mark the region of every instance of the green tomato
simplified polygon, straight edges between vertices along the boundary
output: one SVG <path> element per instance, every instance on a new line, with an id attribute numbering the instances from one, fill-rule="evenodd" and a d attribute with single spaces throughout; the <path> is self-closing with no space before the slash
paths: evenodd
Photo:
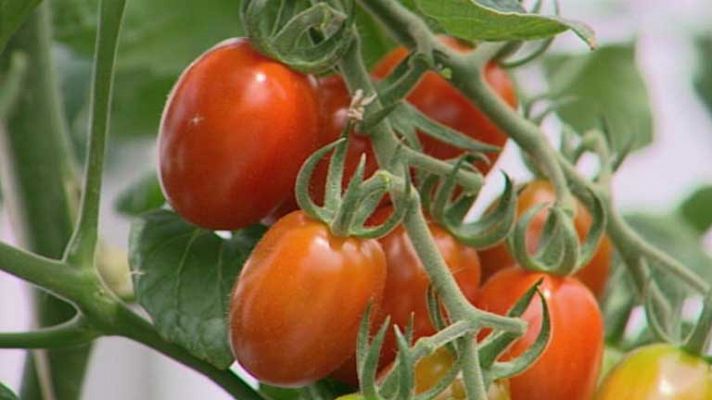
<path id="1" fill-rule="evenodd" d="M 608 375 L 603 382 L 595 398 L 597 400 L 712 400 L 712 366 L 700 358 L 689 354 L 669 344 L 655 344 L 640 348 L 627 355 Z"/>

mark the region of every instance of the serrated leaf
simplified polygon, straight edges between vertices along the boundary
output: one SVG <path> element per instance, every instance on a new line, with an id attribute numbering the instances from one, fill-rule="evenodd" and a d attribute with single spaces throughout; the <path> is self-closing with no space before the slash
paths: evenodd
<path id="1" fill-rule="evenodd" d="M 129 259 L 132 270 L 137 299 L 151 317 L 160 335 L 169 341 L 183 347 L 195 356 L 221 369 L 229 367 L 233 360 L 227 337 L 226 319 L 230 292 L 240 269 L 263 232 L 264 227 L 256 227 L 235 233 L 231 239 L 223 239 L 211 231 L 201 229 L 189 224 L 170 211 L 158 210 L 144 215 L 133 224 L 129 244 Z"/>
<path id="2" fill-rule="evenodd" d="M 700 235 L 704 235 L 712 226 L 712 185 L 708 185 L 697 189 L 693 194 L 683 201 L 679 208 L 679 211 L 686 222 Z"/>
<path id="3" fill-rule="evenodd" d="M 695 88 L 698 94 L 707 106 L 708 110 L 712 113 L 712 63 L 709 62 L 712 58 L 712 33 L 699 37 L 696 41 L 698 68 L 694 83 Z"/>
<path id="4" fill-rule="evenodd" d="M 40 2 L 40 0 L 0 0 L 0 53 L 2 53 L 9 39 L 31 13 Z"/>
<path id="5" fill-rule="evenodd" d="M 115 209 L 120 213 L 126 216 L 137 216 L 148 211 L 159 208 L 165 203 L 165 198 L 162 192 L 158 178 L 155 172 L 151 172 L 131 184 L 118 195 L 115 204 Z"/>
<path id="6" fill-rule="evenodd" d="M 557 115 L 581 134 L 592 128 L 601 128 L 601 123 L 604 118 L 610 128 L 613 150 L 622 151 L 631 140 L 636 149 L 651 143 L 653 136 L 653 121 L 648 93 L 644 79 L 636 64 L 635 57 L 635 45 L 631 43 L 606 46 L 586 55 L 559 55 L 547 57 L 544 63 L 546 73 L 552 92 L 561 98 L 571 98 L 575 100 L 558 108 Z"/>
<path id="7" fill-rule="evenodd" d="M 415 0 L 415 4 L 422 14 L 435 20 L 449 34 L 465 39 L 475 41 L 483 40 L 488 41 L 529 40 L 548 38 L 560 33 L 570 30 L 580 37 L 592 48 L 596 46 L 593 32 L 586 24 L 557 17 L 526 13 L 518 1 L 512 0 Z"/>
<path id="8" fill-rule="evenodd" d="M 8 387 L 1 383 L 0 384 L 0 400 L 18 400 L 18 398 Z"/>

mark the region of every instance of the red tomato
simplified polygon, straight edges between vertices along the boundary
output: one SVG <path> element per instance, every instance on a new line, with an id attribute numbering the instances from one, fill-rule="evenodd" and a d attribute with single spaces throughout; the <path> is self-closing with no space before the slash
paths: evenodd
<path id="1" fill-rule="evenodd" d="M 603 321 L 596 300 L 589 290 L 575 278 L 528 272 L 518 268 L 508 268 L 497 273 L 483 286 L 478 296 L 476 304 L 481 309 L 504 315 L 529 288 L 543 278 L 540 288 L 546 299 L 550 311 L 551 321 L 550 341 L 540 358 L 525 372 L 509 379 L 512 400 L 589 400 L 593 395 L 603 354 Z M 529 328 L 523 337 L 514 342 L 506 356 L 515 357 L 527 350 L 534 342 L 541 328 L 542 316 L 541 303 L 535 298 L 522 317 L 528 322 Z"/>
<path id="2" fill-rule="evenodd" d="M 389 234 L 379 240 L 385 252 L 387 267 L 387 278 L 379 312 L 374 321 L 374 329 L 378 328 L 389 315 L 392 323 L 398 325 L 404 333 L 413 313 L 415 339 L 433 334 L 435 330 L 430 321 L 427 308 L 427 291 L 430 285 L 430 280 L 404 228 L 400 226 Z M 471 301 L 475 300 L 480 280 L 480 268 L 477 254 L 475 250 L 460 243 L 446 231 L 435 223 L 429 223 L 430 231 L 444 259 L 465 297 Z M 380 365 L 385 365 L 394 359 L 397 351 L 397 345 L 392 330 L 388 330 L 381 353 Z M 357 383 L 354 357 L 353 357 L 332 376 L 351 384 Z M 371 219 L 376 222 L 384 221 L 392 211 L 389 207 L 378 211 Z"/>
<path id="3" fill-rule="evenodd" d="M 262 382 L 282 386 L 302 386 L 323 378 L 344 362 L 354 351 L 360 321 L 369 303 L 378 304 L 386 279 L 386 260 L 380 244 L 375 240 L 334 237 L 323 223 L 309 219 L 300 210 L 285 216 L 273 225 L 257 245 L 244 267 L 233 291 L 230 312 L 230 332 L 232 349 L 239 363 L 251 374 Z"/>
<path id="4" fill-rule="evenodd" d="M 183 217 L 194 224 L 211 229 L 238 229 L 257 222 L 271 212 L 291 195 L 296 176 L 302 163 L 317 148 L 320 128 L 319 111 L 314 80 L 256 52 L 246 38 L 225 40 L 201 56 L 183 72 L 171 94 L 162 117 L 158 144 L 161 184 L 169 203 Z"/>
<path id="5" fill-rule="evenodd" d="M 628 355 L 608 374 L 597 392 L 595 400 L 616 400 L 620 399 L 631 400 L 712 400 L 712 366 L 700 358 L 689 354 L 668 344 L 655 344 L 637 349 Z"/>
<path id="6" fill-rule="evenodd" d="M 611 263 L 612 246 L 608 237 L 604 235 L 592 259 L 575 275 L 582 283 L 586 284 L 597 297 L 601 297 L 605 288 Z M 538 180 L 529 183 L 519 195 L 519 199 L 517 207 L 517 215 L 520 216 L 532 207 L 538 204 L 552 202 L 556 199 L 551 185 L 548 181 Z M 486 280 L 498 270 L 517 264 L 504 242 L 494 247 L 479 252 L 481 260 L 484 280 Z M 574 224 L 580 240 L 584 239 L 592 223 L 592 218 L 583 205 L 577 202 L 576 213 Z M 537 242 L 543 229 L 546 219 L 546 212 L 541 212 L 534 219 L 527 234 L 527 241 L 531 251 L 535 250 Z"/>
<path id="7" fill-rule="evenodd" d="M 440 75 L 433 71 L 428 71 L 406 99 L 422 112 L 437 121 L 482 142 L 498 146 L 503 146 L 507 139 L 507 135 L 497 128 L 476 106 Z M 514 108 L 517 104 L 517 99 L 513 83 L 507 73 L 493 62 L 485 68 L 485 79 L 496 93 L 508 104 Z M 457 157 L 462 151 L 422 134 L 420 136 L 425 150 L 428 154 L 441 159 L 448 159 Z M 408 51 L 402 47 L 393 50 L 384 57 L 374 69 L 373 74 L 379 78 L 384 78 L 408 55 Z M 441 40 L 451 48 L 464 52 L 472 49 L 452 38 L 442 36 Z M 485 173 L 492 167 L 481 162 L 476 165 Z M 493 164 L 496 160 L 499 153 L 491 153 L 487 156 Z"/>

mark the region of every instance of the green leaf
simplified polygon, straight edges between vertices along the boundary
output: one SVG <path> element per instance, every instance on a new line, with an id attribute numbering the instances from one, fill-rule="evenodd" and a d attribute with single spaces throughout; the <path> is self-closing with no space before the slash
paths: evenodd
<path id="1" fill-rule="evenodd" d="M 18 397 L 6 386 L 0 382 L 0 400 L 18 400 Z"/>
<path id="2" fill-rule="evenodd" d="M 708 185 L 698 189 L 691 195 L 683 201 L 679 208 L 679 211 L 686 222 L 700 235 L 704 235 L 712 226 L 712 185 Z"/>
<path id="3" fill-rule="evenodd" d="M 591 128 L 601 128 L 601 123 L 604 119 L 610 128 L 614 150 L 621 151 L 630 141 L 635 149 L 651 143 L 653 137 L 653 124 L 649 97 L 645 82 L 635 62 L 635 44 L 621 44 L 602 47 L 594 52 L 584 55 L 559 55 L 547 57 L 544 64 L 546 73 L 552 92 L 558 96 L 575 99 L 558 109 L 558 115 L 578 132 L 582 133 Z"/>
<path id="4" fill-rule="evenodd" d="M 590 28 L 582 23 L 553 16 L 546 16 L 534 14 L 527 14 L 518 1 L 514 0 L 414 0 L 421 13 L 435 20 L 450 34 L 465 39 L 474 41 L 485 40 L 490 41 L 531 40 L 548 38 L 565 31 L 571 30 L 588 44 L 592 48 L 596 47 L 594 33 Z"/>
<path id="5" fill-rule="evenodd" d="M 40 2 L 40 0 L 0 0 L 0 53 L 2 53 L 9 39 L 12 35 L 20 26 Z"/>
<path id="6" fill-rule="evenodd" d="M 165 198 L 162 192 L 158 178 L 155 172 L 150 172 L 138 180 L 130 184 L 117 198 L 115 204 L 115 209 L 120 213 L 126 216 L 137 216 L 145 212 L 159 208 L 165 203 Z"/>
<path id="7" fill-rule="evenodd" d="M 156 133 L 164 104 L 172 86 L 182 71 L 196 58 L 216 44 L 230 37 L 239 36 L 241 32 L 239 17 L 239 1 L 229 0 L 208 0 L 197 2 L 186 0 L 153 0 L 149 1 L 132 1 L 127 4 L 126 14 L 119 45 L 112 112 L 111 129 L 112 134 L 125 135 L 152 135 Z M 73 57 L 82 60 L 90 66 L 90 59 L 93 55 L 97 16 L 96 0 L 55 0 L 54 8 L 55 38 L 61 43 L 67 46 Z M 74 136 L 86 137 L 87 114 L 85 109 L 73 122 Z M 88 91 L 79 81 L 71 81 L 81 89 L 83 109 L 88 107 Z M 83 73 L 84 86 L 89 81 L 90 73 Z"/>
<path id="8" fill-rule="evenodd" d="M 712 58 L 712 33 L 698 37 L 696 41 L 698 68 L 694 83 L 695 88 L 698 94 L 707 106 L 711 114 L 712 112 L 712 63 L 709 62 Z"/>
<path id="9" fill-rule="evenodd" d="M 626 221 L 650 243 L 664 251 L 695 272 L 705 281 L 712 282 L 712 258 L 703 248 L 696 230 L 677 214 L 661 216 L 637 213 L 624 216 Z M 660 283 L 663 291 L 671 290 L 680 291 L 679 285 L 672 285 L 670 276 L 665 274 L 666 281 Z"/>
<path id="10" fill-rule="evenodd" d="M 234 361 L 228 343 L 226 321 L 230 293 L 240 269 L 265 229 L 259 225 L 235 233 L 231 239 L 222 239 L 213 232 L 192 226 L 170 211 L 158 210 L 144 215 L 133 224 L 129 243 L 130 251 L 129 259 L 132 270 L 137 299 L 153 319 L 159 333 L 167 340 L 182 346 L 195 356 L 208 362 L 219 368 L 227 368 Z"/>

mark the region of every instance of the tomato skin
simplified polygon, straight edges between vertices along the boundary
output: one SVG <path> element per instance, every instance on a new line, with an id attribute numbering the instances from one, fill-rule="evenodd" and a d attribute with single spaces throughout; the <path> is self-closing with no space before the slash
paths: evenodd
<path id="1" fill-rule="evenodd" d="M 375 317 L 373 329 L 377 330 L 389 315 L 391 324 L 397 325 L 404 333 L 413 313 L 414 328 L 413 333 L 414 340 L 436 333 L 428 315 L 427 302 L 427 292 L 430 285 L 430 279 L 415 251 L 404 227 L 401 225 L 379 240 L 385 253 L 387 269 L 387 276 L 384 293 L 380 305 L 379 311 Z M 474 303 L 480 283 L 480 269 L 478 256 L 475 250 L 458 242 L 454 237 L 435 223 L 429 222 L 429 228 L 435 242 L 458 285 L 467 299 Z M 397 345 L 392 329 L 388 329 L 381 351 L 380 365 L 383 366 L 389 363 L 396 357 Z M 332 376 L 347 383 L 356 384 L 357 380 L 355 366 L 355 358 L 351 359 Z M 392 211 L 389 206 L 376 211 L 370 221 L 375 223 L 384 221 Z"/>
<path id="2" fill-rule="evenodd" d="M 605 289 L 608 277 L 613 249 L 609 238 L 604 234 L 592 259 L 575 276 L 583 283 L 590 288 L 597 298 L 601 297 Z M 549 203 L 555 201 L 555 194 L 552 186 L 548 181 L 536 180 L 526 185 L 519 195 L 516 215 L 520 216 L 536 205 L 543 203 Z M 502 269 L 516 264 L 505 243 L 501 243 L 496 246 L 479 252 L 481 260 L 484 280 L 486 280 L 496 272 Z M 579 239 L 583 240 L 592 224 L 592 218 L 583 205 L 577 201 L 574 223 Z M 527 234 L 527 242 L 533 252 L 540 236 L 546 220 L 546 212 L 540 212 L 533 220 Z"/>
<path id="3" fill-rule="evenodd" d="M 540 358 L 525 372 L 509 379 L 512 400 L 589 400 L 593 395 L 603 354 L 603 320 L 596 301 L 589 289 L 573 277 L 559 277 L 546 274 L 529 272 L 517 267 L 512 267 L 499 272 L 483 285 L 475 303 L 481 309 L 503 315 L 508 311 L 525 292 L 539 280 L 544 279 L 540 288 L 545 297 L 550 311 L 551 323 L 550 341 Z M 514 342 L 505 356 L 516 357 L 528 349 L 534 342 L 540 330 L 542 321 L 542 310 L 540 301 L 535 298 L 522 317 L 530 326 L 523 337 Z"/>
<path id="4" fill-rule="evenodd" d="M 323 223 L 311 220 L 299 210 L 284 217 L 271 227 L 256 247 L 244 267 L 233 291 L 230 312 L 230 338 L 233 351 L 240 364 L 251 374 L 261 381 L 274 385 L 292 387 L 303 386 L 326 376 L 344 362 L 354 351 L 360 320 L 369 303 L 379 304 L 386 278 L 385 256 L 377 240 L 334 237 Z"/>
<path id="5" fill-rule="evenodd" d="M 223 41 L 202 55 L 183 72 L 172 92 L 163 113 L 158 142 L 161 186 L 170 204 L 185 219 L 197 225 L 212 229 L 238 229 L 257 222 L 291 196 L 296 176 L 302 163 L 317 147 L 320 129 L 319 108 L 314 80 L 256 52 L 245 37 Z"/>
<path id="6" fill-rule="evenodd" d="M 624 399 L 629 400 L 712 400 L 712 367 L 702 359 L 698 358 L 668 344 L 654 344 L 637 349 L 629 354 L 607 375 L 597 393 L 595 399 L 600 400 Z"/>
<path id="7" fill-rule="evenodd" d="M 480 141 L 498 146 L 503 146 L 507 139 L 507 135 L 497 128 L 475 105 L 439 74 L 433 71 L 428 71 L 407 97 L 408 101 L 426 115 L 433 119 Z M 487 65 L 484 72 L 486 81 L 499 96 L 509 105 L 514 108 L 517 104 L 517 98 L 513 82 L 505 70 L 492 63 Z M 439 159 L 449 159 L 459 156 L 463 151 L 421 134 L 420 136 L 425 152 Z M 408 51 L 401 47 L 393 50 L 384 57 L 375 67 L 372 73 L 378 78 L 383 78 L 393 71 L 399 63 L 407 57 Z M 453 49 L 464 52 L 472 49 L 451 37 L 441 36 L 441 40 Z M 491 165 L 479 161 L 476 165 L 485 173 L 491 169 Z M 488 157 L 493 164 L 498 157 L 499 153 L 489 153 Z"/>

